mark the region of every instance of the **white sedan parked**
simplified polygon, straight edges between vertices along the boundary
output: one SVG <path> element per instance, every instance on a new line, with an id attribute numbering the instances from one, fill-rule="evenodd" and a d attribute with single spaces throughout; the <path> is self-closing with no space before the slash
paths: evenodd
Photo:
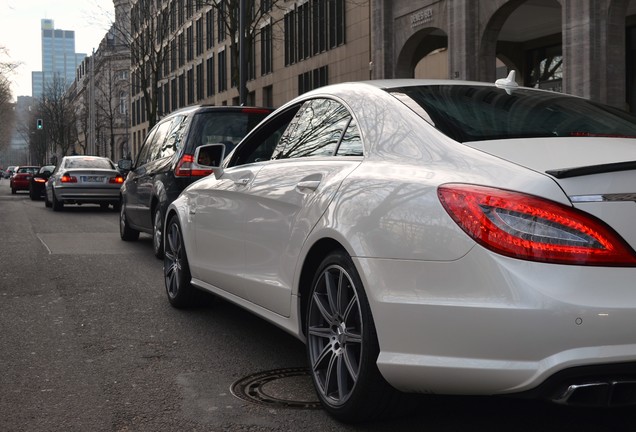
<path id="1" fill-rule="evenodd" d="M 405 393 L 493 395 L 528 395 L 567 404 L 612 406 L 636 403 L 636 163 L 636 120 L 627 113 L 567 95 L 519 87 L 510 79 L 493 84 L 455 81 L 400 80 L 332 85 L 309 92 L 282 106 L 257 127 L 223 160 L 223 144 L 204 146 L 194 157 L 225 161 L 211 175 L 189 186 L 170 207 L 166 217 L 165 279 L 168 298 L 175 307 L 186 307 L 196 300 L 194 287 L 221 296 L 276 324 L 306 342 L 310 373 L 324 408 L 341 421 L 365 420 L 385 415 L 398 407 Z"/>

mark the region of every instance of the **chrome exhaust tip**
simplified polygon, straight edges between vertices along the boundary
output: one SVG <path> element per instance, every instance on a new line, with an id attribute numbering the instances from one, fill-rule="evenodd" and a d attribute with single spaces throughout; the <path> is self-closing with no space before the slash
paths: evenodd
<path id="1" fill-rule="evenodd" d="M 611 381 L 605 381 L 589 382 L 577 384 L 570 384 L 564 389 L 556 394 L 551 400 L 558 404 L 576 406 L 582 406 L 611 407 L 632 405 L 636 404 L 636 381 L 616 380 Z"/>

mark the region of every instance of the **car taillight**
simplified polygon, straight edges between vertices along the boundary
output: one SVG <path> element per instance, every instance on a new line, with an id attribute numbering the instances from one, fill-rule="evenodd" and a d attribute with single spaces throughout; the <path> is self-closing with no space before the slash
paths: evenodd
<path id="1" fill-rule="evenodd" d="M 177 164 L 175 171 L 175 176 L 180 177 L 201 176 L 206 176 L 211 174 L 213 170 L 207 169 L 200 169 L 194 162 L 194 156 L 189 154 L 184 154 L 181 158 Z"/>
<path id="2" fill-rule="evenodd" d="M 71 176 L 68 174 L 64 174 L 60 179 L 61 182 L 64 183 L 77 183 L 77 177 L 73 176 Z"/>
<path id="3" fill-rule="evenodd" d="M 46 183 L 46 179 L 37 177 L 36 177 L 32 179 L 35 180 L 33 181 L 40 183 Z"/>
<path id="4" fill-rule="evenodd" d="M 448 184 L 438 187 L 438 196 L 443 206 L 456 223 L 472 238 L 487 249 L 506 256 L 533 261 L 566 264 L 620 266 L 636 266 L 636 255 L 633 250 L 613 229 L 597 218 L 580 210 L 538 197 L 511 191 L 488 187 L 464 184 Z"/>
<path id="5" fill-rule="evenodd" d="M 185 177 L 191 175 L 193 159 L 193 155 L 185 154 L 181 158 L 177 164 L 175 171 L 175 176 L 180 177 Z"/>
<path id="6" fill-rule="evenodd" d="M 123 184 L 124 180 L 124 177 L 120 175 L 116 176 L 109 179 L 109 183 L 114 184 Z"/>

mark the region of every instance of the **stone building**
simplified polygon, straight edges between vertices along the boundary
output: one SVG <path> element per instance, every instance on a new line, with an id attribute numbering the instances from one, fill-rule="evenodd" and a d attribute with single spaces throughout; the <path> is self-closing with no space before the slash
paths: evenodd
<path id="1" fill-rule="evenodd" d="M 117 28 L 127 23 L 129 0 L 115 0 L 115 23 L 105 35 L 97 49 L 80 64 L 76 71 L 76 79 L 68 94 L 72 97 L 76 115 L 78 142 L 73 151 L 79 154 L 89 154 L 105 156 L 116 162 L 130 152 L 129 140 L 130 74 L 130 48 L 117 37 Z"/>
<path id="2" fill-rule="evenodd" d="M 248 20 L 255 20 L 253 49 L 248 57 L 247 104 L 277 107 L 303 92 L 326 84 L 371 79 L 415 77 L 492 81 L 515 68 L 519 84 L 575 94 L 636 112 L 635 62 L 636 38 L 636 1 L 622 0 L 368 0 L 255 0 L 257 5 L 266 7 L 267 12 L 261 20 L 253 13 Z M 156 28 L 161 16 L 171 34 L 161 42 L 165 58 L 156 88 L 159 116 L 188 105 L 204 103 L 218 105 L 239 104 L 239 87 L 234 75 L 235 67 L 232 54 L 238 45 L 223 29 L 223 11 L 228 17 L 232 12 L 211 6 L 212 0 L 206 5 L 199 0 L 131 0 L 133 34 L 143 34 L 142 29 Z M 132 95 L 131 104 L 131 153 L 136 154 L 149 127 L 145 107 L 147 102 L 139 84 L 140 73 L 148 74 L 147 65 L 139 60 L 131 66 Z"/>

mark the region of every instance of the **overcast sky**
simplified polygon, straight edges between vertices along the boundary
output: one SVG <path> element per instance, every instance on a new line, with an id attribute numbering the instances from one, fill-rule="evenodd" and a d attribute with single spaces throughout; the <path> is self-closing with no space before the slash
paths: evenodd
<path id="1" fill-rule="evenodd" d="M 14 99 L 18 96 L 31 96 L 31 71 L 42 71 L 41 46 L 41 19 L 45 18 L 54 20 L 54 25 L 56 29 L 75 31 L 75 52 L 89 54 L 98 47 L 114 18 L 114 8 L 112 0 L 0 0 L 0 47 L 4 47 L 8 52 L 8 57 L 0 54 L 0 62 L 17 62 L 21 63 L 17 73 L 11 77 L 13 84 L 12 88 Z"/>

